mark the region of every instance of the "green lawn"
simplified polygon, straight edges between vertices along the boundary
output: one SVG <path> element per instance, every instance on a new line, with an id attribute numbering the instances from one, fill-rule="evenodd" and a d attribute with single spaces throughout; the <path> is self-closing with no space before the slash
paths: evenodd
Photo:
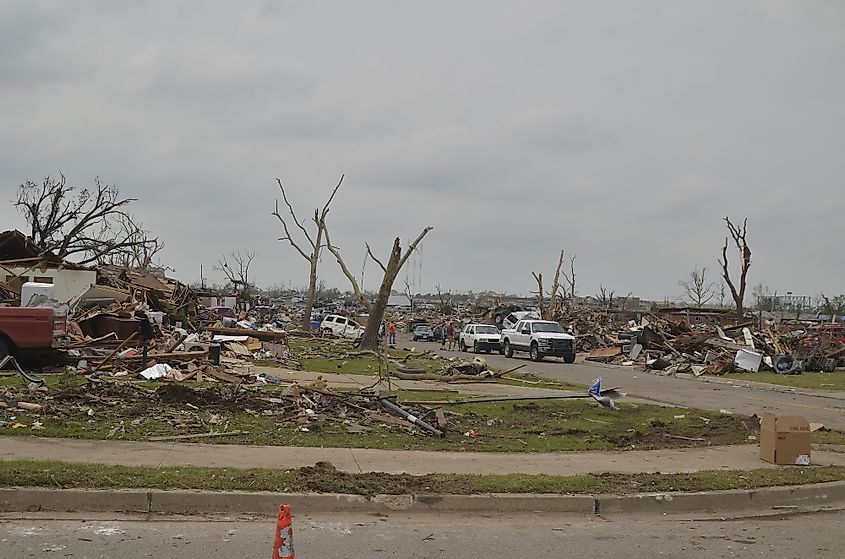
<path id="1" fill-rule="evenodd" d="M 499 475 L 435 474 L 416 476 L 402 474 L 338 472 L 331 464 L 319 463 L 312 467 L 287 470 L 184 467 L 139 467 L 28 461 L 1 461 L 0 466 L 0 486 L 11 487 L 162 489 L 180 489 L 226 491 L 316 492 L 366 495 L 383 494 L 475 494 L 498 493 L 587 494 L 628 494 L 646 492 L 684 492 L 757 488 L 788 485 L 811 484 L 845 480 L 845 467 L 837 466 L 801 468 L 794 467 L 761 469 L 746 471 L 707 471 L 685 474 L 612 474 L 560 476 L 519 474 Z"/>
<path id="2" fill-rule="evenodd" d="M 625 449 L 648 449 L 745 443 L 757 433 L 757 426 L 748 418 L 703 411 L 644 404 L 621 403 L 622 410 L 618 412 L 603 408 L 590 400 L 552 400 L 450 405 L 442 406 L 448 422 L 446 438 L 439 439 L 421 434 L 417 428 L 383 412 L 380 416 L 361 416 L 352 408 L 347 419 L 340 411 L 317 415 L 314 420 L 294 419 L 283 409 L 278 410 L 261 395 L 237 402 L 226 400 L 206 400 L 202 390 L 194 391 L 184 387 L 195 401 L 210 402 L 196 410 L 182 403 L 167 405 L 141 393 L 132 400 L 100 394 L 100 402 L 117 401 L 123 405 L 111 406 L 98 403 L 91 406 L 93 416 L 88 415 L 88 405 L 77 405 L 81 393 L 85 398 L 85 388 L 60 396 L 58 400 L 75 403 L 58 408 L 60 415 L 50 415 L 50 400 L 41 416 L 15 411 L 18 430 L 7 420 L 0 433 L 93 439 L 136 440 L 193 433 L 243 431 L 247 433 L 210 439 L 214 443 L 428 450 L 532 452 Z M 422 418 L 434 424 L 435 418 L 413 402 L 455 400 L 458 393 L 408 391 L 398 393 L 399 401 L 407 401 Z M 32 430 L 36 421 L 40 423 L 40 429 Z M 9 418 L 7 409 L 0 417 Z"/>
<path id="3" fill-rule="evenodd" d="M 839 371 L 832 373 L 809 372 L 798 375 L 784 375 L 771 372 L 764 372 L 732 373 L 724 376 L 724 378 L 740 381 L 748 381 L 774 384 L 792 387 L 822 390 L 845 390 L 845 371 Z"/>

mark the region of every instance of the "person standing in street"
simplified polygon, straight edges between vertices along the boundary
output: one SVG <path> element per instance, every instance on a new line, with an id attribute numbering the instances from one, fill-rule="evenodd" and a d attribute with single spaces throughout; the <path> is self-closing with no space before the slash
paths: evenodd
<path id="1" fill-rule="evenodd" d="M 454 349 L 455 341 L 454 337 L 455 331 L 453 322 L 449 322 L 447 329 L 448 341 L 448 348 L 450 351 Z"/>
<path id="2" fill-rule="evenodd" d="M 390 321 L 388 325 L 388 341 L 389 345 L 395 345 L 396 341 L 396 326 L 394 322 Z"/>

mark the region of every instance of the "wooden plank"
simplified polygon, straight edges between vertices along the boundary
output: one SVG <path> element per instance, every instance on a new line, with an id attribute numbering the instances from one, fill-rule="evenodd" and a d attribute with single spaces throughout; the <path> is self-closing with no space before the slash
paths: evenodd
<path id="1" fill-rule="evenodd" d="M 606 348 L 597 348 L 592 351 L 588 357 L 591 358 L 609 358 L 617 356 L 622 354 L 622 347 L 608 347 Z"/>
<path id="2" fill-rule="evenodd" d="M 243 379 L 216 369 L 213 367 L 208 367 L 203 371 L 206 376 L 210 376 L 216 379 L 221 381 L 226 382 L 237 385 L 242 383 Z"/>

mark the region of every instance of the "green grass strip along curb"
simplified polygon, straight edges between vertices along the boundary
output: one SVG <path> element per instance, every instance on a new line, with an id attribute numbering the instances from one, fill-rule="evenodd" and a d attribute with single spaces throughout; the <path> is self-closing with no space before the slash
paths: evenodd
<path id="1" fill-rule="evenodd" d="M 418 476 L 403 474 L 369 473 L 360 474 L 341 472 L 329 464 L 319 463 L 313 467 L 287 470 L 186 467 L 163 467 L 159 468 L 30 461 L 2 461 L 0 465 L 0 487 L 38 487 L 64 489 L 142 489 L 311 493 L 335 493 L 366 496 L 377 495 L 437 494 L 468 495 L 495 493 L 526 494 L 625 495 L 660 492 L 691 492 L 737 490 L 824 483 L 845 480 L 845 466 L 767 468 L 747 471 L 705 471 L 682 474 L 595 474 L 564 476 L 518 474 L 496 475 L 454 474 L 433 474 Z"/>

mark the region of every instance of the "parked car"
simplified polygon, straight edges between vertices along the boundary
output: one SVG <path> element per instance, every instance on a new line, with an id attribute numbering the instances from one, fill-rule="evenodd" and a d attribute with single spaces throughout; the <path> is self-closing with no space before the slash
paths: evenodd
<path id="1" fill-rule="evenodd" d="M 61 347 L 65 344 L 67 332 L 67 314 L 66 307 L 58 309 L 46 307 L 0 307 L 0 361 L 8 355 L 16 355 L 18 351 L 31 350 L 40 350 Z"/>
<path id="2" fill-rule="evenodd" d="M 362 336 L 364 331 L 363 327 L 355 321 L 340 315 L 330 314 L 325 316 L 320 324 L 320 332 L 329 333 L 351 339 L 356 339 Z"/>
<path id="3" fill-rule="evenodd" d="M 413 340 L 416 341 L 420 340 L 423 341 L 434 341 L 434 332 L 430 326 L 426 324 L 418 324 L 415 328 L 413 332 Z"/>
<path id="4" fill-rule="evenodd" d="M 501 336 L 498 329 L 494 325 L 470 323 L 466 325 L 460 334 L 459 345 L 461 351 L 466 351 L 471 347 L 474 353 L 484 351 L 488 353 L 492 350 L 500 350 Z"/>
<path id="5" fill-rule="evenodd" d="M 417 326 L 422 325 L 429 325 L 424 319 L 413 319 L 408 322 L 407 327 L 407 333 L 413 333 Z"/>
<path id="6" fill-rule="evenodd" d="M 563 327 L 558 322 L 538 320 L 520 320 L 513 329 L 502 330 L 502 352 L 507 357 L 512 357 L 515 351 L 529 352 L 532 361 L 540 361 L 546 356 L 562 357 L 568 363 L 573 363 L 576 357 L 575 352 L 575 338 L 564 331 Z"/>

